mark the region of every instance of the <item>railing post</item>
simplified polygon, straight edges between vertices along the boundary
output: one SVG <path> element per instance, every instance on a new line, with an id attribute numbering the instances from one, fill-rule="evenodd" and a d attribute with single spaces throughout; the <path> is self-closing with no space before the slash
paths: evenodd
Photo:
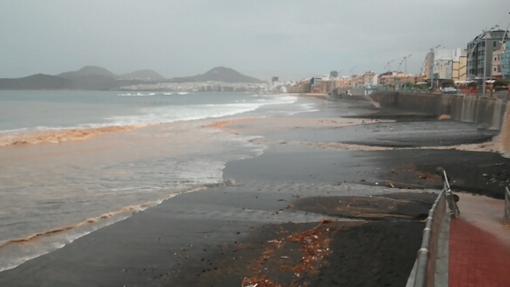
<path id="1" fill-rule="evenodd" d="M 505 203 L 504 218 L 507 223 L 510 223 L 510 190 L 508 186 L 506 186 L 505 189 Z"/>
<path id="2" fill-rule="evenodd" d="M 455 218 L 459 216 L 460 212 L 458 207 L 455 201 L 451 188 L 446 171 L 446 170 L 442 169 L 442 174 L 444 182 L 444 188 L 448 206 L 449 208 L 449 213 L 451 217 L 451 218 Z"/>

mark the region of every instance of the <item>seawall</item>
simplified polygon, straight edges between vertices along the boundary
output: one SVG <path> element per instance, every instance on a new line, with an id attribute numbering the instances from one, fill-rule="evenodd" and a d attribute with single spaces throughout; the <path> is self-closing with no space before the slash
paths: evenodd
<path id="1" fill-rule="evenodd" d="M 510 105 L 507 104 L 506 111 L 503 122 L 500 134 L 501 147 L 501 151 L 505 157 L 510 158 Z"/>
<path id="2" fill-rule="evenodd" d="M 510 107 L 505 100 L 496 98 L 469 96 L 422 93 L 386 92 L 376 92 L 369 96 L 383 108 L 394 108 L 421 113 L 434 116 L 447 115 L 453 120 L 478 124 L 477 125 L 481 128 L 498 131 L 500 131 L 499 139 L 502 153 L 506 155 L 510 155 Z"/>
<path id="3" fill-rule="evenodd" d="M 505 118 L 506 104 L 504 100 L 494 98 L 467 96 L 418 93 L 384 92 L 376 92 L 370 96 L 374 101 L 379 103 L 383 107 L 389 107 L 426 114 L 434 116 L 447 115 L 453 120 L 478 124 L 482 128 L 493 130 L 501 130 Z"/>

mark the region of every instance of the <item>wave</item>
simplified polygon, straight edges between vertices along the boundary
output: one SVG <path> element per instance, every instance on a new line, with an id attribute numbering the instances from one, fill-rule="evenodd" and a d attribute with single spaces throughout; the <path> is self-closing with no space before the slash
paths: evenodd
<path id="1" fill-rule="evenodd" d="M 206 104 L 198 105 L 176 106 L 149 108 L 143 108 L 140 115 L 110 117 L 107 119 L 114 126 L 150 125 L 174 122 L 226 117 L 254 111 L 264 106 L 275 105 L 291 104 L 297 101 L 297 97 L 293 96 L 273 96 L 251 102 L 222 104 Z"/>
<path id="2" fill-rule="evenodd" d="M 40 232 L 21 238 L 9 240 L 0 243 L 0 272 L 12 269 L 27 261 L 38 257 L 65 246 L 80 238 L 97 230 L 126 219 L 135 214 L 160 204 L 180 194 L 202 191 L 207 189 L 208 185 L 205 185 L 170 194 L 166 198 L 124 207 L 117 210 L 105 213 L 98 216 L 89 218 L 75 224 L 63 226 Z"/>
<path id="3" fill-rule="evenodd" d="M 30 144 L 49 143 L 59 143 L 68 141 L 81 140 L 87 139 L 102 134 L 114 132 L 127 131 L 150 125 L 164 124 L 176 122 L 218 118 L 231 116 L 254 111 L 265 106 L 291 104 L 296 102 L 298 97 L 289 95 L 278 95 L 274 96 L 266 96 L 248 101 L 234 103 L 218 104 L 176 105 L 172 105 L 159 107 L 141 108 L 137 114 L 118 116 L 105 117 L 101 123 L 89 123 L 68 127 L 58 127 L 40 126 L 32 128 L 23 128 L 0 131 L 0 147 L 4 146 Z M 131 93 L 121 95 L 142 96 L 150 96 L 157 93 Z"/>
<path id="4" fill-rule="evenodd" d="M 117 96 L 122 97 L 147 97 L 156 96 L 160 96 L 165 95 L 163 96 L 173 95 L 174 93 L 169 92 L 171 93 L 165 92 L 165 93 L 147 92 L 143 92 L 129 93 L 130 92 L 126 93 L 117 94 Z"/>
<path id="5" fill-rule="evenodd" d="M 223 180 L 223 170 L 227 161 L 254 157 L 262 154 L 265 146 L 256 142 L 257 137 L 232 136 L 226 133 L 221 139 L 234 144 L 229 146 L 237 146 L 241 149 L 236 148 L 222 156 L 222 159 L 208 157 L 188 160 L 177 160 L 169 165 L 169 160 L 151 161 L 145 166 L 141 164 L 134 168 L 143 174 L 150 170 L 145 170 L 148 166 L 153 174 L 164 169 L 164 180 L 162 185 L 150 186 L 139 185 L 136 177 L 132 183 L 125 185 L 119 185 L 115 184 L 105 192 L 100 189 L 102 201 L 114 198 L 116 194 L 139 193 L 147 194 L 149 189 L 161 191 L 151 197 L 124 203 L 125 207 L 119 208 L 115 207 L 113 211 L 103 213 L 103 211 L 95 213 L 101 215 L 89 217 L 89 214 L 80 218 L 87 218 L 74 224 L 60 226 L 21 237 L 0 242 L 0 271 L 9 270 L 25 262 L 63 247 L 81 237 L 107 226 L 126 219 L 132 215 L 158 205 L 167 200 L 180 194 L 205 190 L 209 187 L 232 184 L 230 180 Z M 204 136 L 208 137 L 210 133 L 219 133 L 206 128 Z M 171 193 L 167 192 L 167 187 L 171 187 Z M 154 182 L 159 182 L 157 176 Z"/>
<path id="6" fill-rule="evenodd" d="M 162 96 L 183 95 L 188 95 L 192 93 L 188 92 L 132 92 L 133 93 L 129 92 L 125 93 L 117 94 L 117 96 L 122 97 L 143 97 Z"/>

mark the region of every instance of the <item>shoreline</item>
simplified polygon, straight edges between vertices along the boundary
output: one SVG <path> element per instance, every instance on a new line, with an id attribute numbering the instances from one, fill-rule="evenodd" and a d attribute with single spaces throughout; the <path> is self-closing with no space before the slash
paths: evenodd
<path id="1" fill-rule="evenodd" d="M 76 129 L 74 128 L 51 131 L 35 131 L 27 133 L 22 133 L 14 135 L 0 135 L 0 147 L 18 146 L 44 144 L 58 144 L 75 141 L 82 141 L 109 134 L 115 133 L 130 132 L 138 129 L 152 127 L 160 125 L 171 125 L 175 123 L 164 123 L 152 125 L 113 126 L 97 128 L 90 128 Z M 501 141 L 500 137 L 496 137 L 492 140 L 478 143 L 443 145 L 439 146 L 432 145 L 428 146 L 412 147 L 406 147 L 378 145 L 339 143 L 308 144 L 308 146 L 328 149 L 339 150 L 378 151 L 404 149 L 423 149 L 450 150 L 498 153 L 505 156 L 501 151 Z M 251 124 L 255 121 L 261 122 L 261 118 L 243 117 L 237 117 L 230 119 L 220 120 L 213 118 L 196 120 L 182 121 L 183 122 L 193 122 L 210 121 L 210 123 L 203 124 L 201 127 L 218 129 L 235 133 L 235 126 L 246 124 Z M 349 126 L 364 125 L 387 122 L 375 119 L 365 118 L 343 118 L 339 125 L 336 120 L 324 123 L 319 121 L 320 125 L 326 127 L 333 127 L 340 128 Z M 293 127 L 296 128 L 303 128 L 303 124 Z M 305 122 L 305 126 L 311 124 Z"/>
<path id="2" fill-rule="evenodd" d="M 56 227 L 52 229 L 42 231 L 20 238 L 7 240 L 0 243 L 0 252 L 10 248 L 14 250 L 29 245 L 44 245 L 47 240 L 53 244 L 63 245 L 59 248 L 53 248 L 49 247 L 43 248 L 37 252 L 31 252 L 27 253 L 27 257 L 21 258 L 10 266 L 5 266 L 0 269 L 0 273 L 4 271 L 10 270 L 26 262 L 54 251 L 67 245 L 82 237 L 113 224 L 123 221 L 136 214 L 157 206 L 181 194 L 203 191 L 207 187 L 197 187 L 177 193 L 169 194 L 166 198 L 123 207 L 117 210 L 110 211 L 103 214 L 85 219 L 78 223 Z"/>
<path id="3" fill-rule="evenodd" d="M 4 260 L 9 260 L 13 253 L 15 263 L 0 267 L 0 272 L 8 271 L 24 263 L 59 249 L 82 237 L 93 233 L 99 230 L 127 219 L 136 214 L 149 208 L 153 208 L 178 195 L 193 192 L 200 191 L 212 186 L 230 184 L 227 180 L 226 182 L 193 184 L 184 188 L 176 186 L 169 186 L 158 196 L 148 201 L 143 201 L 121 206 L 116 209 L 108 209 L 68 223 L 59 225 L 52 225 L 45 229 L 41 228 L 26 235 L 12 237 L 5 240 L 0 240 L 0 251 Z M 194 132 L 191 134 L 199 134 L 202 138 L 219 133 L 215 131 L 211 134 L 212 129 L 205 126 L 219 120 L 214 118 L 184 121 L 139 127 L 126 127 L 93 129 L 96 133 L 71 130 L 49 135 L 49 138 L 66 135 L 84 135 L 84 137 L 74 137 L 47 145 L 41 140 L 33 142 L 8 146 L 3 146 L 2 153 L 9 156 L 4 159 L 0 153 L 0 160 L 10 161 L 10 158 L 16 158 L 16 155 L 10 156 L 10 152 L 23 153 L 27 150 L 29 154 L 34 152 L 40 155 L 42 150 L 47 154 L 36 160 L 46 162 L 52 158 L 58 150 L 65 147 L 66 152 L 58 152 L 60 157 L 67 158 L 65 153 L 72 152 L 81 157 L 80 149 L 88 150 L 90 148 L 97 149 L 96 145 L 106 145 L 108 149 L 117 142 L 122 142 L 126 138 L 135 138 L 139 141 L 146 142 L 145 136 L 156 132 L 179 130 L 191 128 Z M 249 139 L 242 137 L 223 137 L 218 135 L 214 137 L 224 138 L 225 142 L 238 142 L 242 145 L 243 140 L 248 143 Z M 177 154 L 186 153 L 185 146 L 186 139 L 178 141 L 179 145 L 172 148 Z M 40 135 L 35 133 L 34 138 L 39 139 Z M 240 155 L 233 155 L 234 159 Z M 251 151 L 245 156 L 250 156 Z M 105 135 L 111 135 L 108 139 Z"/>
<path id="4" fill-rule="evenodd" d="M 11 151 L 22 152 L 27 149 L 21 149 L 17 147 L 24 147 L 40 155 L 40 150 L 48 150 L 52 157 L 57 150 L 65 147 L 65 153 L 75 150 L 78 142 L 82 142 L 79 146 L 86 149 L 90 146 L 105 145 L 110 146 L 116 142 L 135 137 L 142 142 L 146 142 L 145 136 L 170 130 L 180 131 L 184 129 L 192 129 L 206 136 L 212 131 L 212 135 L 217 134 L 216 130 L 210 125 L 229 119 L 236 120 L 246 113 L 192 120 L 186 120 L 150 125 L 112 127 L 60 130 L 22 134 L 17 137 L 5 136 L 0 138 L 0 147 L 11 148 L 2 152 L 7 153 Z M 178 191 L 174 193 L 166 194 L 151 201 L 145 201 L 123 206 L 118 209 L 108 210 L 103 213 L 97 213 L 87 217 L 61 225 L 51 226 L 45 229 L 41 229 L 26 235 L 10 238 L 1 242 L 0 250 L 8 248 L 13 249 L 22 248 L 27 244 L 34 245 L 27 251 L 28 256 L 23 256 L 22 261 L 2 269 L 7 270 L 14 268 L 20 264 L 61 248 L 80 238 L 107 226 L 114 224 L 148 208 L 156 206 L 184 192 Z M 264 147 L 254 143 L 251 137 L 246 137 L 236 135 L 232 137 L 219 136 L 226 140 L 241 143 L 245 141 L 251 145 L 257 145 L 257 150 Z M 211 186 L 211 183 L 205 183 L 195 187 L 187 187 L 191 192 Z M 187 153 L 185 145 L 181 148 L 173 147 L 180 152 Z M 40 248 L 42 244 L 42 250 L 30 251 L 31 248 Z M 53 245 L 58 242 L 59 247 L 49 247 L 46 245 Z M 254 155 L 242 155 L 250 157 L 259 154 L 258 150 Z M 218 184 L 230 184 L 228 180 Z M 234 155 L 235 160 L 240 155 Z M 173 191 L 173 186 L 167 188 Z M 112 135 L 106 139 L 106 135 Z M 12 252 L 8 249 L 7 253 Z"/>

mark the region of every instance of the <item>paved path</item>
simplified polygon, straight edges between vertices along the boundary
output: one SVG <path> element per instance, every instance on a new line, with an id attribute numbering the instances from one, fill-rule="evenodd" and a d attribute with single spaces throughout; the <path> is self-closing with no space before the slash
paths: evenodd
<path id="1" fill-rule="evenodd" d="M 510 287 L 510 226 L 502 224 L 503 201 L 480 196 L 474 196 L 461 193 L 459 205 L 461 212 L 461 217 L 451 222 L 450 248 L 450 268 L 449 285 L 455 287 L 481 287 L 485 286 L 496 287 Z"/>

